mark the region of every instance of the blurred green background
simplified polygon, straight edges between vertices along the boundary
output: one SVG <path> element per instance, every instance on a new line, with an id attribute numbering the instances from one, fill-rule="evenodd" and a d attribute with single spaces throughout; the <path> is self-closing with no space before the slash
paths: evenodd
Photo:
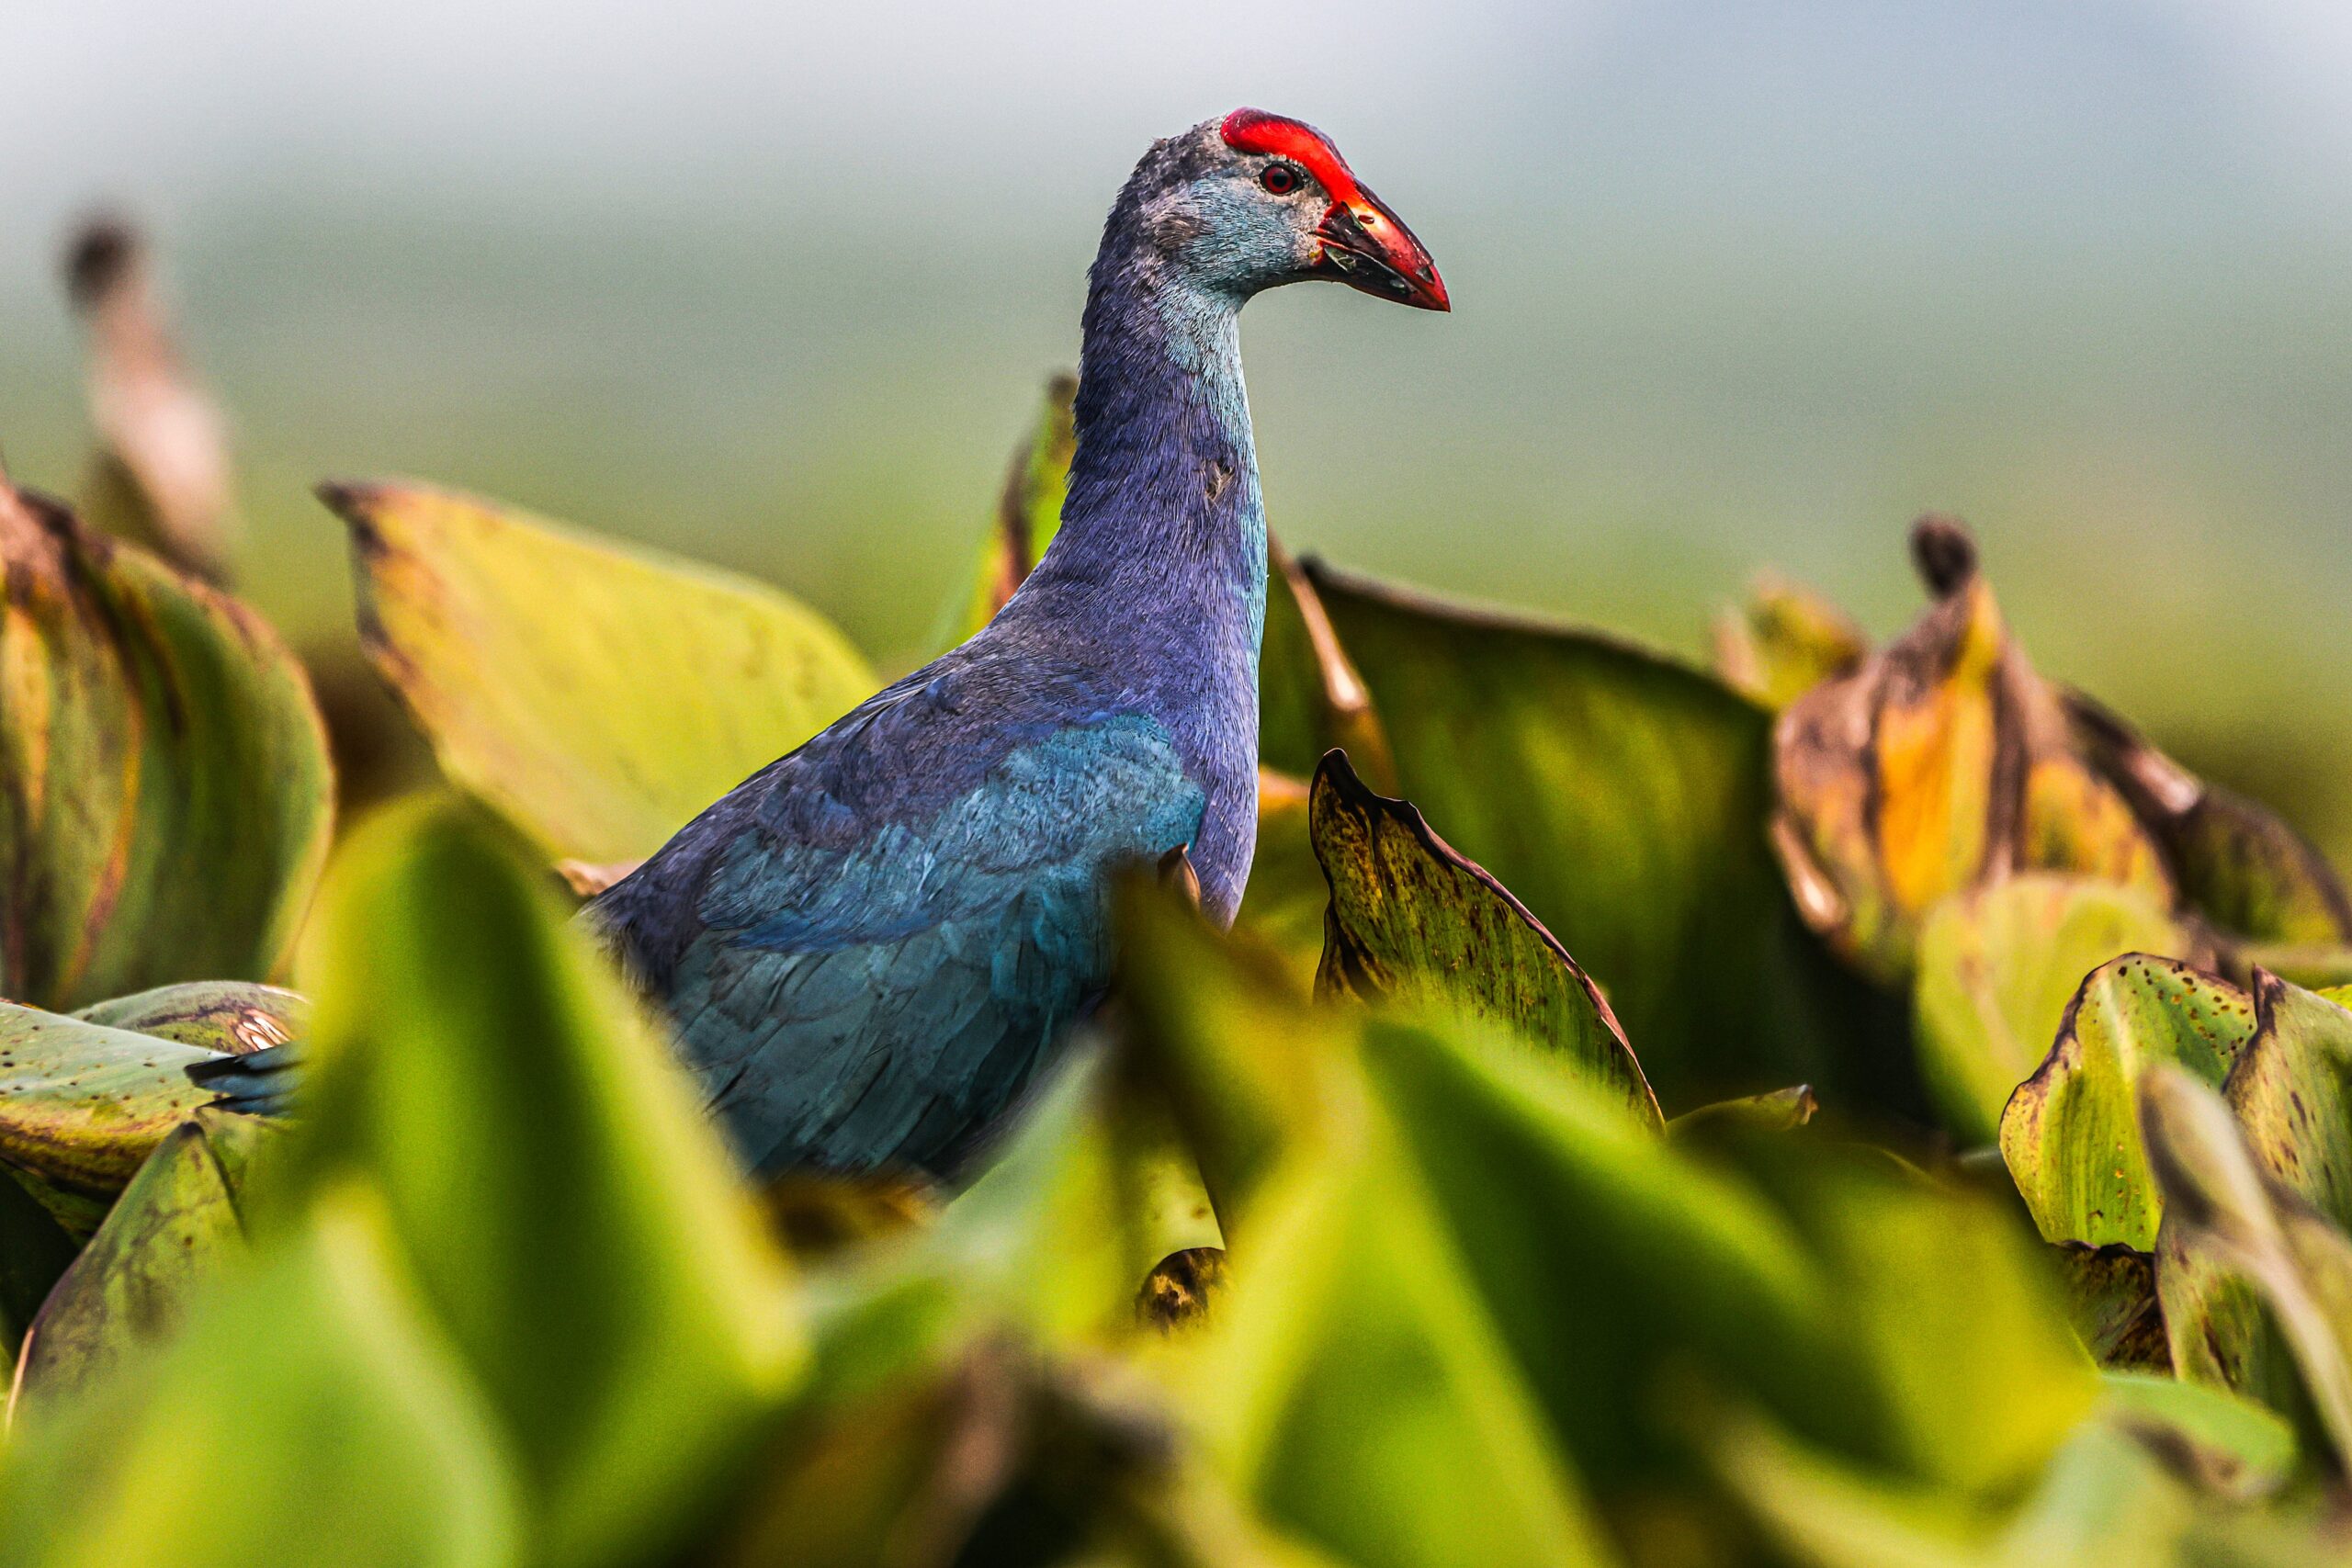
<path id="1" fill-rule="evenodd" d="M 954 593 L 1044 374 L 1074 361 L 1084 272 L 1110 195 L 1149 139 L 1248 101 L 1318 122 L 1431 246 L 1457 301 L 1451 319 L 1382 309 L 1342 290 L 1295 289 L 1253 307 L 1245 339 L 1271 514 L 1289 543 L 1355 566 L 1633 629 L 1695 652 L 1713 608 L 1767 564 L 1815 581 L 1886 633 L 1915 610 L 1902 529 L 1922 509 L 1964 514 L 2030 650 L 2143 722 L 2197 767 L 2268 795 L 2352 859 L 2352 20 L 2329 0 L 2003 0 L 1774 4 L 948 5 L 516 5 L 12 0 L 0 30 L 0 448 L 19 482 L 73 489 L 88 441 L 57 252 L 75 214 L 107 205 L 152 226 L 193 357 L 234 419 L 246 479 L 245 590 L 306 643 L 345 634 L 341 532 L 306 491 L 322 475 L 413 473 L 748 568 L 804 593 L 888 664 L 911 661 Z"/>

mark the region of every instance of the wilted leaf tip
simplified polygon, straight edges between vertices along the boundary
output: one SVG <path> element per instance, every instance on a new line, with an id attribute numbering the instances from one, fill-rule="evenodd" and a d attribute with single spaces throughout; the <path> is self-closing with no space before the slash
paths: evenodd
<path id="1" fill-rule="evenodd" d="M 1972 534 L 1959 519 L 1941 513 L 1927 513 L 1918 518 L 1913 525 L 1910 542 L 1915 565 L 1928 590 L 1939 599 L 1948 599 L 1964 588 L 1977 571 L 1977 551 Z"/>

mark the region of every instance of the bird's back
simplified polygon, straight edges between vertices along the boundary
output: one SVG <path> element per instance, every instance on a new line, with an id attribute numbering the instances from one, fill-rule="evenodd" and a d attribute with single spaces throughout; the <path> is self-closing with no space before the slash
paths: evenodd
<path id="1" fill-rule="evenodd" d="M 1168 722 L 1102 661 L 1070 657 L 1007 624 L 901 681 L 733 791 L 592 906 L 589 918 L 673 1021 L 683 1055 L 747 1163 L 854 1170 L 898 1164 L 945 1174 L 1022 1092 L 1054 1040 L 1099 994 L 1110 964 L 1105 900 L 1109 878 L 1122 863 L 1150 860 L 1197 835 L 1209 791 Z"/>

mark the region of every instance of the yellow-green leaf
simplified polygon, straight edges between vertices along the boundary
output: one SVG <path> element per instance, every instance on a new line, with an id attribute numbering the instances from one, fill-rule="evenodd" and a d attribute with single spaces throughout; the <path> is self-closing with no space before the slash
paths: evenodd
<path id="1" fill-rule="evenodd" d="M 213 978 L 266 979 L 277 970 L 306 908 L 332 831 L 332 775 L 321 721 L 301 668 L 265 624 L 244 606 L 134 548 L 102 539 L 56 505 L 0 485 L 0 767 L 8 804 L 0 816 L 0 995 L 58 1009 L 171 982 Z"/>
<path id="2" fill-rule="evenodd" d="M 543 871 L 496 821 L 463 804 L 434 801 L 378 817 L 346 848 L 322 900 L 316 947 L 305 951 L 317 1008 L 296 1165 L 298 1194 L 357 1179 L 382 1196 L 400 1251 L 427 1305 L 503 1419 L 551 1561 L 631 1562 L 670 1539 L 740 1460 L 759 1421 L 799 1375 L 805 1349 L 782 1261 L 765 1239 L 752 1199 L 680 1069 L 580 932 L 568 928 Z"/>
<path id="3" fill-rule="evenodd" d="M 72 1234 L 87 1236 L 166 1134 L 213 1097 L 188 1080 L 187 1067 L 219 1058 L 218 1053 L 149 1034 L 137 1033 L 0 1002 L 0 1164 L 5 1164 Z"/>
<path id="4" fill-rule="evenodd" d="M 175 1568 L 245 1568 L 254 1563 L 335 1564 L 339 1568 L 507 1568 L 520 1546 L 510 1470 L 478 1395 L 387 1257 L 382 1218 L 363 1194 L 347 1190 L 194 1303 L 183 1331 L 167 1345 L 141 1352 L 82 1398 L 17 1429 L 0 1486 L 0 1563 L 9 1568 L 107 1568 L 166 1562 Z"/>
<path id="5" fill-rule="evenodd" d="M 2223 1091 L 2256 1158 L 2273 1175 L 2342 1228 L 2352 1229 L 2352 1011 L 2335 1001 L 2257 970 L 2252 987 L 2255 1024 L 2251 1036 L 2231 1067 Z"/>
<path id="6" fill-rule="evenodd" d="M 23 1419 L 94 1384 L 144 1344 L 164 1341 L 177 1326 L 199 1286 L 216 1276 L 245 1242 L 243 1192 L 248 1166 L 260 1145 L 279 1135 L 278 1128 L 253 1117 L 205 1109 L 174 1129 L 148 1159 L 40 1309 L 24 1345 L 10 1418 Z"/>
<path id="7" fill-rule="evenodd" d="M 2064 1011 L 2054 1044 L 2040 1066 L 2009 1098 L 2000 1118 L 1999 1141 L 2005 1163 L 2045 1238 L 2101 1247 L 2115 1243 L 2144 1253 L 2154 1247 L 2162 1203 L 2140 1141 L 2136 1091 L 2141 1076 L 2156 1062 L 2174 1062 L 2218 1088 L 2255 1032 L 2255 1006 L 2239 989 L 2181 961 L 2134 953 L 2102 964 L 2087 976 Z"/>
<path id="8" fill-rule="evenodd" d="M 1728 683 L 1777 712 L 1822 682 L 1847 675 L 1869 655 L 1869 642 L 1849 615 L 1831 602 L 1804 586 L 1768 573 L 1752 586 L 1744 602 L 1719 614 L 1713 629 L 1714 669 Z"/>
<path id="9" fill-rule="evenodd" d="M 1951 899 L 1935 911 L 1919 937 L 1914 997 L 1917 1047 L 1922 1071 L 1951 1132 L 1972 1144 L 1996 1138 L 2004 1107 L 2050 1052 L 2068 1007 L 2090 972 L 2125 953 L 2187 953 L 2192 942 L 2158 907 L 2126 886 L 2052 875 L 2027 875 L 2000 882 Z M 2131 1239 L 2120 1235 L 2074 1239 Z"/>
<path id="10" fill-rule="evenodd" d="M 732 574 L 588 534 L 516 511 L 423 486 L 387 482 L 324 486 L 322 497 L 352 525 L 363 636 L 372 659 L 428 736 L 448 776 L 514 820 L 551 856 L 597 863 L 641 859 L 751 773 L 787 752 L 876 689 L 873 670 L 831 623 L 784 593 Z"/>

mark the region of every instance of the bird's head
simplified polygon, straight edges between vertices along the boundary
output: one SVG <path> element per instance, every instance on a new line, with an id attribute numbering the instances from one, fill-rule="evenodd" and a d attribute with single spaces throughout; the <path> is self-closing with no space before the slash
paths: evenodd
<path id="1" fill-rule="evenodd" d="M 1450 310 L 1446 289 L 1428 252 L 1394 211 L 1357 180 L 1330 140 L 1303 122 L 1253 108 L 1242 108 L 1157 149 L 1160 189 L 1148 193 L 1146 221 L 1163 249 L 1204 284 L 1245 295 L 1276 285 L 1315 279 L 1338 280 L 1375 297 L 1438 312 Z M 1154 173 L 1155 158 L 1147 158 L 1139 180 Z"/>

